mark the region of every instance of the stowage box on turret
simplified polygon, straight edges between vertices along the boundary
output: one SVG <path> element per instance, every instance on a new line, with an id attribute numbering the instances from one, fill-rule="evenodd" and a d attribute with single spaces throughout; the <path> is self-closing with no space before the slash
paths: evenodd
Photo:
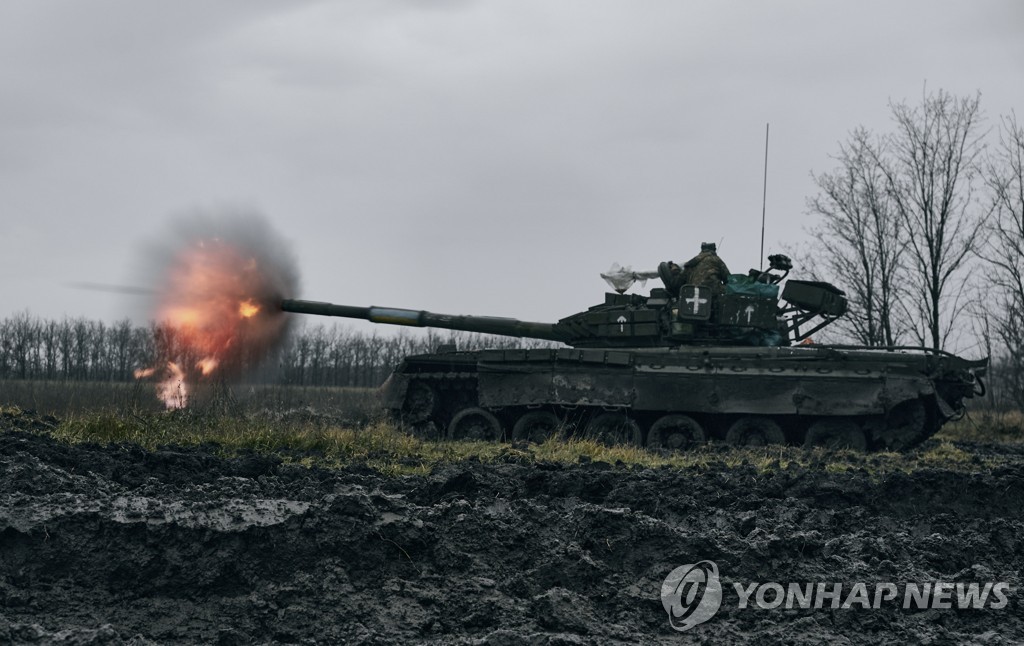
<path id="1" fill-rule="evenodd" d="M 980 393 L 987 360 L 967 360 L 943 351 L 920 348 L 877 348 L 810 344 L 810 336 L 847 312 L 845 293 L 828 283 L 785 279 L 791 267 L 788 257 L 771 255 L 769 269 L 744 275 L 696 276 L 693 267 L 662 263 L 656 272 L 635 273 L 621 269 L 602 275 L 616 289 L 600 304 L 550 324 L 503 318 L 449 315 L 393 308 L 346 306 L 299 300 L 282 301 L 283 311 L 364 319 L 377 323 L 451 329 L 547 340 L 566 346 L 537 349 L 461 351 L 446 346 L 434 353 L 406 357 L 382 387 L 384 404 L 396 421 L 425 438 L 542 440 L 556 434 L 575 434 L 611 444 L 622 443 L 677 449 L 714 439 L 741 445 L 783 444 L 821 445 L 868 450 L 905 450 L 935 433 L 943 423 L 962 413 L 964 400 Z M 646 296 L 624 293 L 634 281 L 658 277 L 664 284 Z"/>

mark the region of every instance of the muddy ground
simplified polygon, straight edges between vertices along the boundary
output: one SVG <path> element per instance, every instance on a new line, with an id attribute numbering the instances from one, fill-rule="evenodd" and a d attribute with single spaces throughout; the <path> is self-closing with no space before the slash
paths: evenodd
<path id="1" fill-rule="evenodd" d="M 521 463 L 513 451 L 505 463 L 448 465 L 425 477 L 386 477 L 362 465 L 334 471 L 293 466 L 260 454 L 224 460 L 203 447 L 146 452 L 136 446 L 65 445 L 39 433 L 35 431 L 0 430 L 0 643 L 133 644 L 163 643 L 451 643 L 455 644 L 776 643 L 1009 644 L 1024 641 L 1024 618 L 1019 587 L 1024 560 L 1024 457 L 1020 446 L 964 445 L 966 451 L 1015 455 L 1009 466 L 923 471 L 880 478 L 865 472 L 832 473 L 825 464 L 769 470 L 721 465 L 690 471 L 634 468 L 598 463 L 567 466 Z M 739 609 L 731 583 L 798 582 L 1009 582 L 1005 608 L 904 610 L 898 602 L 876 609 Z M 661 582 L 673 568 L 702 560 L 715 561 L 726 589 L 719 613 L 684 634 L 673 630 L 660 600 Z"/>

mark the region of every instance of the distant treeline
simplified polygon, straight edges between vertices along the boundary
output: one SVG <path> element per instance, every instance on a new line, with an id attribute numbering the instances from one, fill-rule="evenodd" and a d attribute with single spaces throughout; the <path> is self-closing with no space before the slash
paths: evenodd
<path id="1" fill-rule="evenodd" d="M 0 320 L 0 379 L 127 382 L 135 380 L 135 370 L 155 366 L 165 357 L 177 357 L 193 363 L 201 357 L 182 357 L 177 350 L 173 331 L 159 325 L 139 326 L 126 319 L 112 324 L 80 318 L 53 320 L 38 318 L 25 312 Z M 405 355 L 435 351 L 441 344 L 455 344 L 461 351 L 488 348 L 540 347 L 553 345 L 548 342 L 460 332 L 414 331 L 402 330 L 394 334 L 368 334 L 339 325 L 325 326 L 298 327 L 272 356 L 257 364 L 252 357 L 239 357 L 247 382 L 312 386 L 373 387 L 382 383 Z"/>
<path id="2" fill-rule="evenodd" d="M 131 382 L 136 370 L 158 365 L 162 357 L 177 357 L 192 365 L 201 357 L 186 357 L 176 348 L 173 332 L 158 325 L 136 326 L 126 319 L 112 324 L 80 318 L 56 320 L 43 319 L 22 313 L 0 320 L 0 380 L 31 380 Z M 389 332 L 367 334 L 339 324 L 332 326 L 308 326 L 295 329 L 276 353 L 258 364 L 250 357 L 238 357 L 246 383 L 276 385 L 355 387 L 374 387 L 382 384 L 392 369 L 407 355 L 435 351 L 441 344 L 454 344 L 461 350 L 551 347 L 557 344 L 544 341 L 459 332 L 424 330 Z M 999 409 L 1024 408 L 1024 395 L 1019 386 L 1024 380 L 1020 362 L 1011 357 L 995 356 L 985 381 L 988 385 L 988 398 L 981 405 Z"/>
<path id="3" fill-rule="evenodd" d="M 304 328 L 294 333 L 283 347 L 278 360 L 280 383 L 295 385 L 368 387 L 380 385 L 405 356 L 436 351 L 440 345 L 450 344 L 461 350 L 499 349 L 553 347 L 559 345 L 548 341 L 507 337 L 455 331 L 418 330 L 414 332 L 400 330 L 396 333 L 366 334 L 338 324 L 332 326 L 318 325 Z"/>

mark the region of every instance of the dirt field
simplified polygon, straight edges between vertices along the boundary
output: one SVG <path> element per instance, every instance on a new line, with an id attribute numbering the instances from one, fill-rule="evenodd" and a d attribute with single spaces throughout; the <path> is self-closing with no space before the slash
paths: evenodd
<path id="1" fill-rule="evenodd" d="M 428 476 L 386 477 L 362 465 L 330 470 L 292 465 L 259 454 L 223 459 L 207 447 L 146 452 L 135 446 L 67 445 L 46 436 L 45 424 L 23 416 L 0 431 L 0 643 L 132 644 L 165 643 L 451 643 L 456 644 L 775 643 L 1008 644 L 1024 640 L 1020 587 L 1024 556 L 1024 446 L 960 443 L 970 458 L 956 467 L 879 475 L 868 457 L 862 470 L 833 472 L 826 461 L 806 467 L 727 467 L 724 462 L 693 470 L 633 468 L 594 462 L 569 466 L 523 462 L 512 451 L 503 463 L 466 462 L 440 467 Z M 772 581 L 855 584 L 949 582 L 1007 582 L 1006 607 L 903 609 L 898 600 L 872 608 L 740 609 L 733 585 Z M 673 630 L 660 597 L 662 582 L 673 568 L 703 560 L 716 563 L 724 590 L 719 612 L 684 634 Z"/>

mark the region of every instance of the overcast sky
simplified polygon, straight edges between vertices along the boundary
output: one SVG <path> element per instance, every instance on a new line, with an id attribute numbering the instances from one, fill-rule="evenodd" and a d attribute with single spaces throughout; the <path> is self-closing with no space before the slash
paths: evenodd
<path id="1" fill-rule="evenodd" d="M 298 256 L 303 298 L 551 321 L 603 300 L 606 286 L 598 275 L 614 262 L 648 270 L 664 259 L 687 260 L 703 241 L 718 241 L 723 259 L 738 273 L 758 264 L 766 122 L 772 124 L 768 168 L 766 254 L 804 237 L 806 199 L 815 192 L 809 173 L 830 170 L 840 141 L 858 124 L 883 132 L 889 127 L 889 100 L 918 102 L 926 86 L 962 95 L 980 91 L 989 125 L 1012 110 L 1024 112 L 1024 4 L 1018 0 L 829 2 L 618 1 L 586 0 L 271 2 L 191 2 L 3 0 L 0 17 L 0 318 L 25 310 L 44 317 L 83 316 L 112 321 L 133 313 L 132 296 L 70 288 L 76 282 L 143 285 L 144 250 L 184 214 L 245 210 L 262 213 Z"/>

